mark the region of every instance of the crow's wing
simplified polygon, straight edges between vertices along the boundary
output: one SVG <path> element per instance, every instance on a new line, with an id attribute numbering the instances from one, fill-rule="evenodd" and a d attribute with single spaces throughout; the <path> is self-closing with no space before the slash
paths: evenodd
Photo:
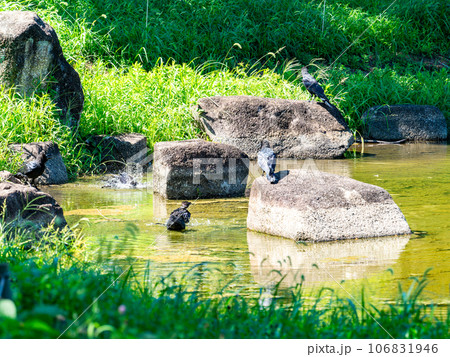
<path id="1" fill-rule="evenodd" d="M 39 165 L 40 164 L 36 161 L 32 161 L 25 164 L 23 169 L 22 172 L 23 173 L 26 175 L 27 174 L 38 169 Z"/>
<path id="2" fill-rule="evenodd" d="M 120 173 L 118 177 L 119 181 L 123 184 L 126 184 L 128 182 L 129 176 L 125 173 Z"/>
<path id="3" fill-rule="evenodd" d="M 310 90 L 310 86 L 311 87 L 318 83 L 312 76 L 308 75 L 303 77 L 303 83 L 308 90 Z"/>
<path id="4" fill-rule="evenodd" d="M 270 172 L 270 168 L 268 163 L 267 156 L 264 151 L 264 149 L 260 151 L 259 150 L 257 158 L 257 162 L 259 166 L 265 173 L 269 173 Z"/>
<path id="5" fill-rule="evenodd" d="M 188 223 L 190 219 L 191 215 L 189 211 L 187 211 L 187 210 L 183 212 L 183 218 L 185 223 Z"/>
<path id="6" fill-rule="evenodd" d="M 268 156 L 268 160 L 267 160 L 269 168 L 270 168 L 270 174 L 273 174 L 275 170 L 276 164 L 276 156 L 274 152 L 272 151 L 270 155 Z"/>
<path id="7" fill-rule="evenodd" d="M 182 214 L 183 213 L 181 208 L 176 208 L 178 209 L 173 210 L 170 215 L 171 216 L 173 216 L 180 217 Z"/>
<path id="8" fill-rule="evenodd" d="M 182 208 L 178 208 L 171 212 L 171 213 L 167 222 L 166 223 L 167 226 L 170 227 L 176 225 L 177 225 L 178 222 L 180 222 L 180 218 L 182 217 L 183 213 L 181 209 Z"/>
<path id="9" fill-rule="evenodd" d="M 323 88 L 316 82 L 316 83 L 312 85 L 309 89 L 309 91 L 316 95 L 318 97 L 322 100 L 326 102 L 329 101 L 324 92 Z"/>
<path id="10" fill-rule="evenodd" d="M 272 149 L 268 148 L 264 148 L 258 152 L 258 164 L 265 173 L 269 174 L 273 174 L 275 168 L 276 162 L 276 157 Z"/>

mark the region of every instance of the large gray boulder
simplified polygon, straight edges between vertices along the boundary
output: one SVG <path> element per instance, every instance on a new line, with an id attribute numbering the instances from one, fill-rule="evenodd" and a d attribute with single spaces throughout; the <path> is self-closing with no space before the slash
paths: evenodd
<path id="1" fill-rule="evenodd" d="M 57 36 L 53 28 L 44 22 L 36 13 L 27 11 L 2 11 L 0 15 L 0 84 L 10 87 L 15 87 L 23 93 L 28 95 L 37 89 L 48 89 L 61 112 L 61 121 L 72 128 L 78 126 L 84 102 L 84 97 L 80 79 L 78 74 L 65 59 Z"/>
<path id="2" fill-rule="evenodd" d="M 438 108 L 428 105 L 394 105 L 390 106 L 379 106 L 373 107 L 364 113 L 362 117 L 365 127 L 363 134 L 365 138 L 386 141 L 394 141 L 403 139 L 419 141 L 434 141 L 445 140 L 447 137 L 447 124 L 444 115 Z"/>
<path id="3" fill-rule="evenodd" d="M 53 198 L 49 194 L 39 191 L 35 188 L 25 185 L 7 181 L 0 181 L 0 215 L 4 215 L 5 223 L 12 223 L 13 226 L 18 226 L 35 230 L 52 225 L 56 228 L 64 228 L 67 224 L 63 214 L 63 210 Z"/>
<path id="4" fill-rule="evenodd" d="M 291 170 L 288 175 L 283 177 L 276 185 L 271 184 L 263 177 L 256 179 L 253 183 L 250 196 L 247 223 L 247 227 L 252 230 L 293 239 L 297 241 L 311 241 L 315 242 L 354 238 L 375 237 L 407 234 L 412 233 L 401 211 L 387 191 L 379 187 L 336 175 L 319 171 L 301 170 Z"/>
<path id="5" fill-rule="evenodd" d="M 101 155 L 102 168 L 105 172 L 116 173 L 122 170 L 127 166 L 140 165 L 146 165 L 149 163 L 147 159 L 148 148 L 147 147 L 147 139 L 144 135 L 136 133 L 128 133 L 114 136 L 102 135 L 94 135 L 89 138 L 87 142 L 91 150 Z"/>
<path id="6" fill-rule="evenodd" d="M 249 160 L 247 155 L 242 151 L 230 145 L 209 142 L 199 139 L 181 141 L 156 143 L 154 149 L 153 190 L 165 198 L 172 199 L 187 199 L 244 196 L 247 181 Z"/>
<path id="7" fill-rule="evenodd" d="M 198 101 L 198 111 L 193 112 L 195 117 L 202 125 L 212 140 L 236 146 L 242 149 L 252 159 L 256 158 L 262 139 L 267 140 L 278 157 L 303 159 L 310 158 L 324 159 L 341 157 L 346 150 L 353 142 L 353 137 L 338 110 L 331 110 L 323 103 L 304 101 L 256 97 L 250 96 L 232 96 L 224 97 L 219 96 L 199 99 Z"/>
<path id="8" fill-rule="evenodd" d="M 47 142 L 42 142 L 23 144 L 13 144 L 9 146 L 13 151 L 22 152 L 22 159 L 26 162 L 34 161 L 41 152 L 42 152 L 51 157 L 46 163 L 44 174 L 35 180 L 38 185 L 63 184 L 68 182 L 68 176 L 66 167 L 64 163 L 57 144 L 49 141 Z"/>

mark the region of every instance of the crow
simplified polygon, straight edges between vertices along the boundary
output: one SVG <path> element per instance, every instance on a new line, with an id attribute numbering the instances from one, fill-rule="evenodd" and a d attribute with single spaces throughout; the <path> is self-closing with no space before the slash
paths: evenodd
<path id="1" fill-rule="evenodd" d="M 315 96 L 316 96 L 324 102 L 328 107 L 333 108 L 333 106 L 329 101 L 324 92 L 323 88 L 322 88 L 314 77 L 308 73 L 307 67 L 303 67 L 301 71 L 303 80 L 303 83 L 308 91 L 311 95 L 310 100 Z"/>
<path id="2" fill-rule="evenodd" d="M 45 164 L 51 157 L 42 152 L 38 155 L 36 159 L 25 164 L 24 168 L 14 176 L 18 178 L 26 176 L 27 178 L 32 180 L 31 181 L 30 187 L 31 183 L 35 188 L 37 188 L 35 184 L 34 180 L 43 174 L 45 170 L 46 165 Z"/>
<path id="3" fill-rule="evenodd" d="M 266 174 L 267 179 L 271 184 L 276 183 L 276 178 L 274 174 L 276 163 L 276 156 L 269 144 L 266 140 L 262 141 L 260 152 L 258 152 L 257 159 L 258 164 L 261 168 Z"/>
<path id="4" fill-rule="evenodd" d="M 189 211 L 187 209 L 191 204 L 192 203 L 187 201 L 183 201 L 180 208 L 178 208 L 171 212 L 170 216 L 167 222 L 166 221 L 166 226 L 168 230 L 172 230 L 181 231 L 185 229 L 185 224 L 189 222 L 191 215 Z"/>

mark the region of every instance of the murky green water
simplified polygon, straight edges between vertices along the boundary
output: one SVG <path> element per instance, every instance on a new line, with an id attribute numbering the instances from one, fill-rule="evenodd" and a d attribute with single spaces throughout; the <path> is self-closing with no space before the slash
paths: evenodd
<path id="1" fill-rule="evenodd" d="M 233 279 L 228 289 L 245 294 L 252 294 L 259 291 L 260 287 L 270 285 L 280 274 L 285 275 L 281 287 L 294 286 L 303 275 L 307 289 L 325 285 L 345 294 L 357 295 L 363 286 L 373 299 L 391 299 L 397 295 L 397 282 L 406 282 L 411 277 L 420 277 L 427 268 L 433 268 L 429 274 L 430 279 L 425 298 L 444 305 L 449 303 L 450 264 L 450 158 L 448 146 L 435 144 L 407 144 L 402 145 L 365 146 L 365 156 L 356 159 L 307 161 L 306 165 L 380 186 L 388 190 L 402 210 L 412 230 L 419 232 L 408 237 L 401 237 L 355 240 L 328 243 L 299 245 L 289 240 L 246 231 L 246 222 L 248 198 L 196 200 L 191 207 L 192 220 L 185 232 L 168 232 L 163 225 L 171 211 L 179 206 L 179 201 L 166 201 L 152 195 L 150 176 L 148 189 L 130 190 L 102 189 L 98 179 L 81 180 L 77 183 L 46 188 L 62 206 L 69 224 L 74 224 L 82 218 L 89 218 L 89 223 L 83 223 L 93 257 L 107 261 L 114 265 L 127 266 L 131 261 L 136 272 L 147 271 L 151 280 L 173 271 L 180 277 L 196 264 L 208 262 L 195 270 L 200 289 L 206 293 L 216 292 Z M 284 160 L 279 162 L 279 169 L 303 168 L 304 161 Z M 252 166 L 251 181 L 259 172 Z"/>

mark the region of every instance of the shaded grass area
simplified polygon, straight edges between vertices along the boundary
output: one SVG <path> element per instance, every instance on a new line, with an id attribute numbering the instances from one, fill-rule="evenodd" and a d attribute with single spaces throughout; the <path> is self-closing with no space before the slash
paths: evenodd
<path id="1" fill-rule="evenodd" d="M 446 0 L 410 0 L 406 1 L 378 0 L 265 0 L 171 0 L 164 1 L 146 0 L 78 0 L 63 2 L 55 0 L 31 0 L 11 1 L 1 0 L 0 9 L 5 10 L 19 9 L 36 11 L 55 28 L 61 39 L 66 56 L 77 59 L 81 57 L 93 59 L 101 58 L 109 62 L 130 64 L 140 60 L 148 70 L 160 58 L 182 62 L 219 60 L 233 66 L 240 62 L 255 61 L 268 53 L 280 50 L 283 59 L 295 59 L 305 64 L 318 57 L 324 58 L 329 64 L 339 58 L 339 63 L 353 68 L 366 70 L 373 66 L 392 61 L 405 64 L 409 61 L 398 54 L 429 56 L 448 55 L 450 31 L 450 12 Z M 339 57 L 348 46 L 347 52 Z"/>
<path id="2" fill-rule="evenodd" d="M 38 243 L 31 244 L 24 235 L 12 240 L 6 240 L 3 228 L 0 235 L 0 261 L 9 262 L 12 275 L 12 288 L 18 314 L 16 319 L 0 318 L 0 336 L 8 338 L 56 338 L 77 320 L 64 334 L 64 338 L 306 338 L 390 338 L 389 334 L 396 338 L 448 338 L 450 316 L 437 318 L 433 312 L 435 308 L 420 303 L 420 296 L 427 284 L 426 273 L 419 279 L 415 278 L 406 291 L 399 284 L 399 295 L 395 302 L 388 305 L 371 304 L 363 294 L 359 301 L 339 297 L 332 289 L 320 289 L 314 297 L 304 296 L 301 284 L 291 290 L 289 299 L 281 299 L 274 290 L 274 299 L 269 303 L 262 304 L 260 297 L 250 298 L 226 291 L 220 292 L 209 297 L 201 297 L 191 280 L 200 279 L 209 270 L 203 265 L 195 267 L 179 281 L 169 275 L 153 282 L 135 276 L 132 270 L 121 271 L 107 266 L 102 267 L 87 263 L 78 251 L 83 242 L 80 236 L 70 238 L 70 232 L 60 233 L 50 232 Z M 91 308 L 81 315 L 92 302 Z M 96 300 L 106 290 L 105 294 Z"/>

